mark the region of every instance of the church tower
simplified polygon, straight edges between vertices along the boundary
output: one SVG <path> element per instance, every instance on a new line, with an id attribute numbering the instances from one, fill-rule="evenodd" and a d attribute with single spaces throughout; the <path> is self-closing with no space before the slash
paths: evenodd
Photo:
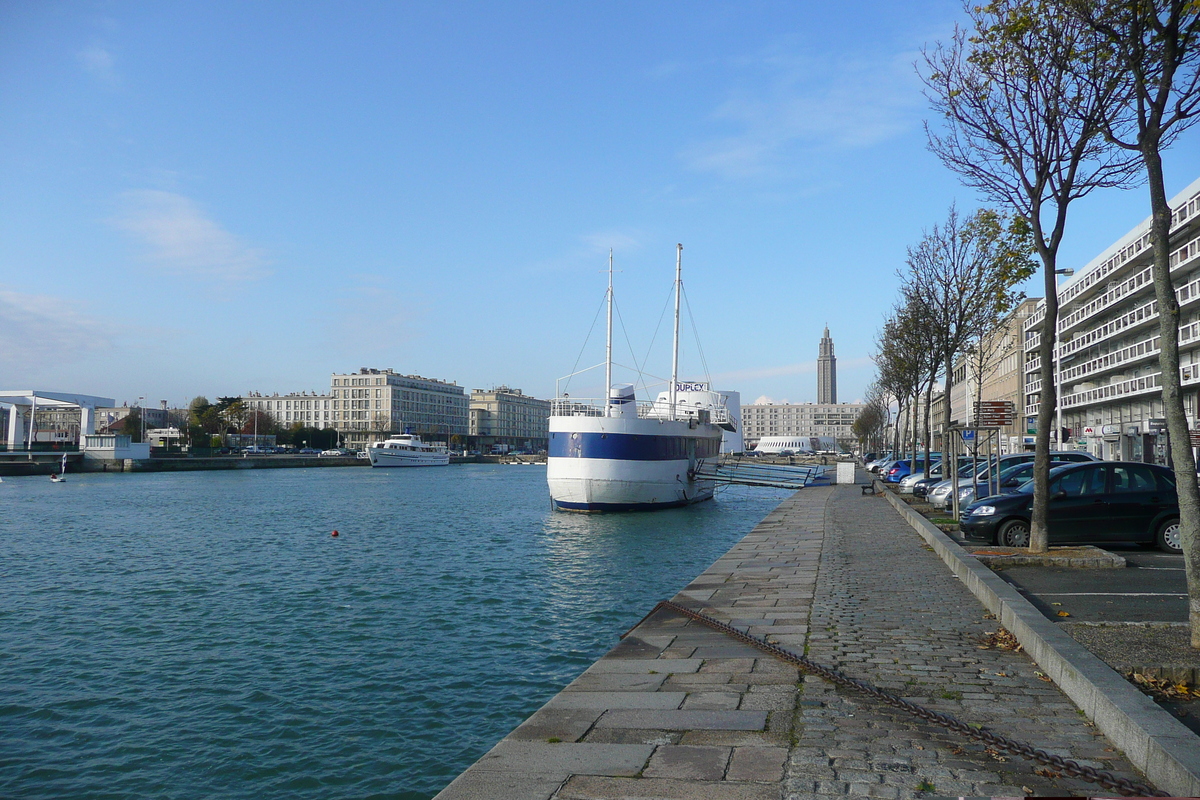
<path id="1" fill-rule="evenodd" d="M 821 404 L 837 404 L 836 371 L 836 359 L 834 355 L 834 347 L 827 325 L 824 330 L 824 334 L 820 342 L 817 366 L 817 385 L 818 397 L 817 402 Z"/>

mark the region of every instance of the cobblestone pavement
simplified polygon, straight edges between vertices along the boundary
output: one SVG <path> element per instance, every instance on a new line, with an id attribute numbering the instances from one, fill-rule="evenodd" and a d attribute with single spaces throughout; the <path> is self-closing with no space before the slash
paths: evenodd
<path id="1" fill-rule="evenodd" d="M 861 496 L 856 487 L 840 487 L 831 494 L 826 509 L 825 537 L 809 625 L 808 657 L 920 704 L 1134 781 L 1143 779 L 1053 684 L 1041 679 L 1035 663 L 1023 653 L 979 647 L 986 633 L 996 630 L 997 623 L 882 497 Z M 936 726 L 810 676 L 804 676 L 796 723 L 796 744 L 789 756 L 785 783 L 787 800 L 849 795 L 863 797 L 1078 795 L 1112 793 L 1093 784 L 1071 779 L 1018 757 L 995 753 Z"/>
<path id="2" fill-rule="evenodd" d="M 866 697 L 810 677 L 759 650 L 662 609 L 639 624 L 630 635 L 447 787 L 437 800 L 664 800 L 802 800 L 828 797 L 1047 796 L 1103 794 L 1099 787 L 1058 776 L 1034 763 L 994 752 Z M 756 528 L 673 599 L 792 650 L 919 703 L 1135 781 L 1141 778 L 1053 685 L 1040 679 L 1032 661 L 1022 653 L 979 648 L 982 637 L 997 625 L 884 498 L 863 496 L 857 486 L 806 488 L 780 504 Z"/>

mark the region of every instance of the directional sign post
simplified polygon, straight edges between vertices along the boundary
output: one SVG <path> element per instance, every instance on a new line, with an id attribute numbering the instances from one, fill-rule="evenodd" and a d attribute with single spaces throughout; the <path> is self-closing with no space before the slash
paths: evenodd
<path id="1" fill-rule="evenodd" d="M 1002 428 L 1013 424 L 1015 415 L 1014 401 L 997 400 L 999 401 L 981 401 L 975 404 L 975 418 L 974 423 L 976 427 Z"/>

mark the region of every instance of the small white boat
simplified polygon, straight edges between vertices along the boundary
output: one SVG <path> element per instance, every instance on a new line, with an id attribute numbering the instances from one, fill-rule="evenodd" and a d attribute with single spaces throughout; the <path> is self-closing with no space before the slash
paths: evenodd
<path id="1" fill-rule="evenodd" d="M 67 457 L 64 452 L 61 463 L 60 473 L 56 474 L 51 473 L 51 482 L 65 482 L 65 474 Z"/>
<path id="2" fill-rule="evenodd" d="M 442 466 L 449 464 L 449 454 L 446 447 L 423 442 L 418 435 L 410 434 L 393 434 L 388 440 L 373 443 L 366 451 L 372 467 Z"/>

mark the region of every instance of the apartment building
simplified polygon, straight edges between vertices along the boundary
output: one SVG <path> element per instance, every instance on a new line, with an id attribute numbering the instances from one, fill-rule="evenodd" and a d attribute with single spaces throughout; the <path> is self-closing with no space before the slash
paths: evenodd
<path id="1" fill-rule="evenodd" d="M 451 445 L 460 444 L 469 432 L 468 399 L 462 387 L 454 383 L 413 375 L 403 375 L 390 370 L 362 368 L 357 373 L 333 374 L 331 380 L 332 427 L 342 433 L 346 446 L 356 449 L 364 449 L 372 443 L 393 433 L 410 432 L 420 435 L 425 441 L 441 441 Z"/>
<path id="2" fill-rule="evenodd" d="M 1063 427 L 1069 430 L 1069 441 L 1103 458 L 1166 463 L 1167 451 L 1159 365 L 1159 315 L 1151 271 L 1152 256 L 1148 218 L 1060 285 L 1055 372 Z M 1197 393 L 1200 388 L 1200 183 L 1199 179 L 1171 201 L 1170 269 L 1181 310 L 1179 333 L 1180 364 L 1189 428 L 1198 429 Z M 1037 351 L 1045 309 L 1042 305 L 1025 323 L 1025 374 L 1026 418 L 1030 430 L 1035 429 L 1041 389 L 1040 360 Z"/>
<path id="3" fill-rule="evenodd" d="M 300 392 L 298 393 L 264 395 L 260 393 L 252 393 L 238 398 L 246 409 L 268 413 L 277 424 L 289 428 L 298 423 L 305 427 L 324 429 L 333 427 L 332 406 L 332 395 L 322 395 L 315 392 Z"/>
<path id="4" fill-rule="evenodd" d="M 497 444 L 515 449 L 541 451 L 547 449 L 549 436 L 548 425 L 551 402 L 525 395 L 518 389 L 501 386 L 489 390 L 477 389 L 472 392 L 470 398 L 470 435 L 480 449 L 489 449 Z"/>
<path id="5" fill-rule="evenodd" d="M 745 449 L 751 449 L 761 438 L 782 436 L 811 437 L 830 436 L 836 438 L 843 447 L 852 447 L 855 441 L 851 428 L 865 404 L 843 403 L 805 403 L 801 404 L 753 404 L 740 407 Z"/>
<path id="6" fill-rule="evenodd" d="M 1028 298 L 1018 305 L 985 340 L 982 350 L 985 356 L 982 366 L 961 355 L 954 362 L 953 384 L 950 393 L 952 427 L 968 426 L 972 423 L 975 403 L 979 401 L 1011 401 L 1015 410 L 1014 424 L 999 430 L 999 450 L 1004 454 L 1020 452 L 1034 447 L 1034 439 L 1026 427 L 1024 376 L 1026 322 L 1042 305 L 1042 298 Z M 939 449 L 943 449 L 944 398 L 939 392 L 931 404 L 931 427 L 934 432 L 934 444 Z"/>

